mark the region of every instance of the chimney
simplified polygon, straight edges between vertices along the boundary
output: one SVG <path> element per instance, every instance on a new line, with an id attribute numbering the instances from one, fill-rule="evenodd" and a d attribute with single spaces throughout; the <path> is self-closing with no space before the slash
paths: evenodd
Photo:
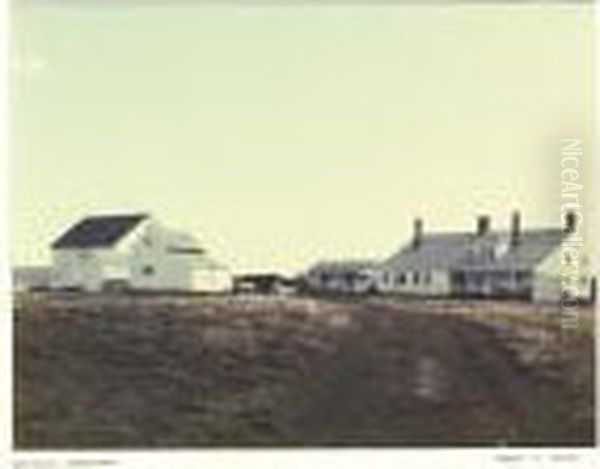
<path id="1" fill-rule="evenodd" d="M 519 211 L 514 211 L 512 215 L 511 224 L 511 236 L 510 241 L 512 246 L 518 245 L 520 241 L 521 231 L 521 215 Z"/>
<path id="2" fill-rule="evenodd" d="M 421 218 L 417 218 L 414 220 L 413 237 L 413 248 L 417 249 L 420 245 L 422 240 L 423 232 L 423 221 Z"/>
<path id="3" fill-rule="evenodd" d="M 482 215 L 477 217 L 477 236 L 483 236 L 489 233 L 491 225 L 491 221 L 490 217 L 486 215 Z"/>
<path id="4" fill-rule="evenodd" d="M 564 226 L 563 230 L 565 234 L 574 234 L 577 230 L 577 214 L 573 211 L 567 211 L 564 215 L 565 226 Z"/>

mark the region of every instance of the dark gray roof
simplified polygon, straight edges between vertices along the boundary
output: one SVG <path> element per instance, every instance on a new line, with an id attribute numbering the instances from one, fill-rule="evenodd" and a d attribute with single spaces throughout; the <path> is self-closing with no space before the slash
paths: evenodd
<path id="1" fill-rule="evenodd" d="M 548 229 L 544 230 L 532 230 L 526 231 L 521 234 L 520 241 L 517 245 L 508 249 L 504 255 L 499 257 L 494 263 L 493 268 L 500 270 L 525 270 L 534 268 L 541 263 L 561 245 L 565 235 L 561 229 Z"/>
<path id="2" fill-rule="evenodd" d="M 504 270 L 531 269 L 540 263 L 556 248 L 561 244 L 564 235 L 560 229 L 539 229 L 535 230 L 527 230 L 521 233 L 518 244 L 510 245 L 510 234 L 506 232 L 492 232 L 483 236 L 478 236 L 473 233 L 436 233 L 423 235 L 420 245 L 416 248 L 409 244 L 384 262 L 383 267 L 398 270 L 417 270 L 426 269 L 457 270 L 475 270 L 479 269 L 494 270 Z"/>
<path id="3" fill-rule="evenodd" d="M 64 233 L 57 239 L 51 245 L 53 249 L 74 248 L 109 247 L 113 245 L 134 229 L 140 222 L 149 217 L 145 214 L 131 214 L 127 215 L 117 215 L 95 216 L 85 218 L 74 225 Z"/>
<path id="4" fill-rule="evenodd" d="M 318 262 L 309 269 L 309 273 L 315 274 L 321 272 L 345 272 L 352 271 L 369 270 L 377 268 L 381 264 L 373 260 L 335 260 Z"/>

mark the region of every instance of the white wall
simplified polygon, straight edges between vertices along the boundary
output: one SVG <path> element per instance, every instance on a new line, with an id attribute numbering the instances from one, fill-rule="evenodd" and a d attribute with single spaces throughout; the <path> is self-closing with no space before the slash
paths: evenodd
<path id="1" fill-rule="evenodd" d="M 233 277 L 227 269 L 221 268 L 202 268 L 193 270 L 193 283 L 192 290 L 200 292 L 227 292 L 233 290 Z"/>
<path id="2" fill-rule="evenodd" d="M 581 251 L 577 260 L 579 265 L 571 267 L 562 265 L 563 258 L 561 248 L 557 248 L 553 253 L 544 260 L 536 269 L 534 273 L 533 286 L 533 300 L 537 302 L 555 302 L 560 300 L 563 292 L 563 281 L 567 279 L 560 273 L 574 277 L 573 283 L 569 280 L 570 284 L 575 285 L 579 293 L 578 298 L 585 300 L 590 300 L 591 279 L 592 273 L 589 257 L 585 251 Z"/>
<path id="3" fill-rule="evenodd" d="M 150 290 L 190 290 L 192 286 L 192 281 L 189 274 L 189 270 L 183 262 L 179 262 L 168 254 L 167 249 L 170 244 L 170 233 L 155 221 L 149 221 L 145 226 L 141 227 L 124 247 L 128 252 L 128 256 L 131 284 L 132 288 Z"/>
<path id="4" fill-rule="evenodd" d="M 129 252 L 131 279 L 132 286 L 139 289 L 189 291 L 201 292 L 230 291 L 233 285 L 233 279 L 228 270 L 215 264 L 206 254 L 197 254 L 174 252 L 183 249 L 197 249 L 201 247 L 197 239 L 189 234 L 171 230 L 153 221 L 139 230 L 127 242 L 125 247 Z M 147 273 L 149 269 L 153 270 L 151 274 Z"/>
<path id="5" fill-rule="evenodd" d="M 99 291 L 102 286 L 103 277 L 102 272 L 103 258 L 105 254 L 104 249 L 59 249 L 52 252 L 51 288 L 78 288 L 90 291 Z"/>
<path id="6" fill-rule="evenodd" d="M 388 268 L 383 268 L 379 277 L 379 287 L 381 292 L 390 293 L 407 294 L 428 296 L 447 295 L 451 292 L 450 278 L 448 272 L 440 270 L 399 270 Z M 404 274 L 405 282 L 401 284 L 400 280 L 401 274 Z M 418 282 L 415 282 L 415 272 L 418 272 Z"/>

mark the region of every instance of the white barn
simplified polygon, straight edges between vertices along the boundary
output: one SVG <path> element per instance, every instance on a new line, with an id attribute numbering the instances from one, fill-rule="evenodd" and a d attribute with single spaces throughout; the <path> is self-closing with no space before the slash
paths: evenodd
<path id="1" fill-rule="evenodd" d="M 555 228 L 521 230 L 520 213 L 514 212 L 510 231 L 492 231 L 489 216 L 478 217 L 476 230 L 472 232 L 423 233 L 423 222 L 419 219 L 415 221 L 413 239 L 381 265 L 378 290 L 383 292 L 425 296 L 488 297 L 529 299 L 537 302 L 550 302 L 559 301 L 563 293 L 561 266 L 565 268 L 564 244 L 575 244 L 579 238 L 573 215 L 568 215 L 565 229 Z M 572 289 L 580 299 L 589 300 L 594 297 L 595 286 L 586 256 L 582 253 L 579 259 L 573 283 L 576 289 Z"/>
<path id="2" fill-rule="evenodd" d="M 166 227 L 147 214 L 126 214 L 122 215 L 107 215 L 87 217 L 72 226 L 52 243 L 52 260 L 51 287 L 57 289 L 67 289 L 89 291 L 125 290 L 199 292 L 223 292 L 231 290 L 233 283 L 230 271 L 212 259 L 193 235 L 176 231 Z"/>

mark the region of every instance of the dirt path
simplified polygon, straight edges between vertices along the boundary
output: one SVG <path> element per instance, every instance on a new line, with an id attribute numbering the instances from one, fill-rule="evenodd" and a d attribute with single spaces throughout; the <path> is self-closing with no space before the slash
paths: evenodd
<path id="1" fill-rule="evenodd" d="M 298 413 L 297 426 L 303 429 L 301 439 L 320 444 L 355 444 L 382 445 L 405 444 L 501 444 L 516 437 L 517 428 L 527 412 L 527 399 L 535 394 L 535 385 L 518 366 L 513 356 L 501 347 L 490 330 L 456 317 L 421 316 L 384 307 L 367 307 L 354 316 L 358 324 L 357 331 L 342 344 L 335 361 L 322 372 L 322 380 L 316 392 L 308 393 Z"/>

